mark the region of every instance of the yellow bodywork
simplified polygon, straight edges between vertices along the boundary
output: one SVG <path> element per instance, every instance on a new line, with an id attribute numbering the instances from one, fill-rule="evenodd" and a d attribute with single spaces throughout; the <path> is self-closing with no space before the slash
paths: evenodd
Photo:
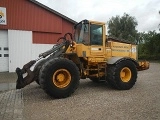
<path id="1" fill-rule="evenodd" d="M 103 27 L 103 31 L 102 35 L 103 43 L 102 45 L 88 45 L 80 43 L 73 42 L 73 45 L 67 49 L 66 53 L 76 53 L 78 57 L 78 58 L 82 58 L 86 62 L 84 71 L 83 71 L 85 75 L 91 76 L 92 75 L 88 72 L 91 71 L 97 70 L 98 72 L 94 74 L 92 76 L 101 77 L 105 75 L 105 71 L 108 63 L 111 61 L 111 64 L 114 64 L 116 61 L 117 60 L 121 58 L 129 58 L 137 62 L 138 66 L 137 65 L 137 70 L 144 70 L 149 68 L 149 62 L 144 61 L 140 62 L 138 62 L 137 53 L 138 55 L 137 46 L 137 45 L 120 41 L 116 41 L 113 39 L 111 39 L 107 38 L 106 33 L 105 23 L 102 22 L 90 21 L 89 20 L 90 24 L 102 25 Z M 127 74 L 127 76 L 125 76 L 123 71 L 121 72 L 122 80 L 127 81 L 131 76 L 130 72 L 126 67 L 125 70 Z M 89 33 L 89 40 L 91 39 L 91 35 Z M 75 61 L 74 58 L 71 60 Z M 111 59 L 114 58 L 113 60 Z M 123 77 L 124 76 L 126 77 Z"/>
<path id="2" fill-rule="evenodd" d="M 136 45 L 129 44 L 116 42 L 111 41 L 107 41 L 109 42 L 106 42 L 106 46 L 105 47 L 101 46 L 87 46 L 83 44 L 76 44 L 75 50 L 73 51 L 71 51 L 77 53 L 78 57 L 83 57 L 87 59 L 88 59 L 89 62 L 107 62 L 107 58 L 108 59 L 115 56 L 128 57 L 132 58 L 136 60 L 137 58 L 137 50 Z"/>

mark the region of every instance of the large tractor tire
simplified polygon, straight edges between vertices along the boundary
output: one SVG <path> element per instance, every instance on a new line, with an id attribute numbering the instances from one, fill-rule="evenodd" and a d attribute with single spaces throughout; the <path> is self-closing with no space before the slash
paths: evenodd
<path id="1" fill-rule="evenodd" d="M 78 88 L 80 77 L 79 70 L 75 63 L 74 63 L 70 60 L 63 58 L 54 58 L 56 59 L 51 59 L 45 63 L 42 67 L 40 71 L 39 80 L 40 78 L 40 84 L 42 88 L 43 88 L 46 93 L 52 97 L 57 98 L 65 98 L 69 96 Z"/>
<path id="2" fill-rule="evenodd" d="M 38 79 L 39 75 L 39 72 L 43 64 L 45 63 L 46 59 L 42 59 L 44 60 L 39 61 L 35 66 L 33 71 L 36 71 L 36 75 L 35 80 L 38 85 L 39 85 L 39 77 Z"/>
<path id="3" fill-rule="evenodd" d="M 125 61 L 122 61 L 116 64 L 110 65 L 108 65 L 107 70 L 107 80 L 110 85 L 114 88 L 121 90 L 127 90 L 133 87 L 137 79 L 137 70 L 135 65 L 132 61 L 128 60 L 123 60 Z"/>

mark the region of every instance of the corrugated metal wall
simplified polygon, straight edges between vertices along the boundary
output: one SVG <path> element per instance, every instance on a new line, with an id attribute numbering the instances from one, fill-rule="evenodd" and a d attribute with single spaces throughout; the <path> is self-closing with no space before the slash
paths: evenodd
<path id="1" fill-rule="evenodd" d="M 33 43 L 46 43 L 44 44 L 51 43 L 55 43 L 58 37 L 60 37 L 66 33 L 67 32 L 72 32 L 73 25 L 74 24 L 53 13 L 33 3 L 28 0 L 0 0 L 0 7 L 6 7 L 7 17 L 7 25 L 0 25 L 0 29 L 9 29 L 20 30 L 33 31 Z"/>
<path id="2" fill-rule="evenodd" d="M 58 38 L 63 37 L 61 36 L 65 36 L 63 35 L 68 32 L 73 33 L 74 29 L 73 31 L 73 25 L 69 22 L 67 22 L 67 21 L 63 19 L 62 22 L 62 27 L 63 25 L 62 32 L 61 34 L 48 32 L 50 33 L 43 32 L 39 32 L 35 31 L 33 33 L 33 43 L 46 44 L 55 44 Z"/>
<path id="3" fill-rule="evenodd" d="M 15 72 L 16 67 L 23 67 L 23 65 L 32 59 L 33 59 L 37 58 L 39 53 L 43 52 L 46 50 L 51 48 L 56 42 L 58 38 L 63 36 L 65 33 L 69 32 L 73 33 L 73 27 L 74 23 L 65 19 L 65 18 L 58 15 L 45 9 L 42 7 L 34 3 L 29 0 L 0 0 L 0 7 L 4 7 L 6 8 L 7 20 L 7 25 L 0 25 L 0 30 L 8 30 L 9 58 L 9 72 Z"/>
<path id="4" fill-rule="evenodd" d="M 47 32 L 62 33 L 62 18 L 42 8 L 41 7 L 34 4 L 28 0 L 0 0 L 0 6 L 2 7 L 6 7 L 7 17 L 7 24 L 5 27 L 4 25 L 0 27 L 0 28 L 7 29 L 24 30 L 32 31 Z"/>

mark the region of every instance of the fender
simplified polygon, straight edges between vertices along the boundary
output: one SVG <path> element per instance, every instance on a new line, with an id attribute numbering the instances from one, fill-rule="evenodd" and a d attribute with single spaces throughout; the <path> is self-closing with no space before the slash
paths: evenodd
<path id="1" fill-rule="evenodd" d="M 122 61 L 129 60 L 133 62 L 136 66 L 137 68 L 139 65 L 139 64 L 135 59 L 127 57 L 110 57 L 112 58 L 108 59 L 107 64 L 117 64 Z"/>

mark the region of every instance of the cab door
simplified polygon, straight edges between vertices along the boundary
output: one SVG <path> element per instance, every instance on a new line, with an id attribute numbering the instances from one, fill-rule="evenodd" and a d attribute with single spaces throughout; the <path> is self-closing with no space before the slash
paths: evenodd
<path id="1" fill-rule="evenodd" d="M 91 51 L 90 49 L 91 55 L 100 56 L 104 55 L 104 51 L 103 40 L 103 28 L 104 30 L 103 25 L 99 24 L 90 24 L 90 41 L 91 49 L 90 47 Z"/>

